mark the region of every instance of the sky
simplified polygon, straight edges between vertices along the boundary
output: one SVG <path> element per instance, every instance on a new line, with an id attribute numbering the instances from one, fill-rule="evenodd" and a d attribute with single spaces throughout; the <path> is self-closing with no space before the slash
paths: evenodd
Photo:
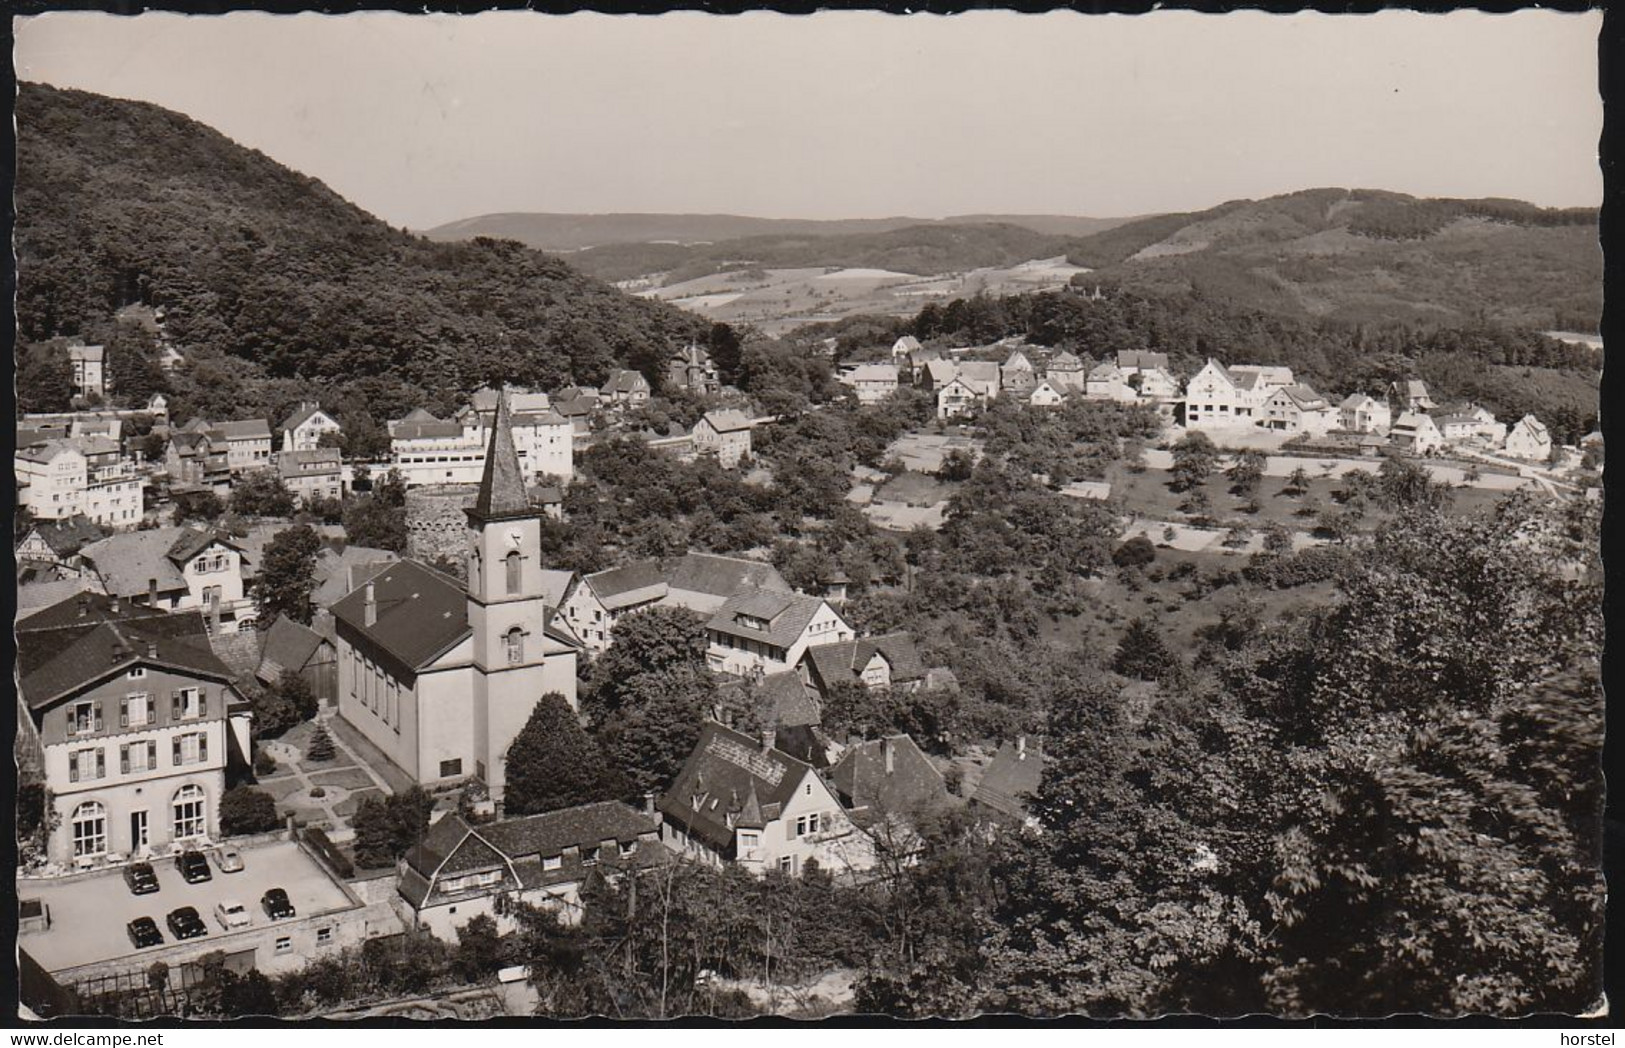
<path id="1" fill-rule="evenodd" d="M 1319 186 L 1380 188 L 1426 196 L 1515 197 L 1551 207 L 1599 205 L 1597 41 L 1602 15 L 1526 11 L 1509 14 L 1384 12 L 1370 16 L 1160 13 L 1142 16 L 979 12 L 950 16 L 873 13 L 620 16 L 507 12 L 472 15 L 137 15 L 61 12 L 15 21 L 18 78 L 153 102 L 189 115 L 309 176 L 394 225 L 418 229 L 490 212 L 677 212 L 815 218 L 1043 213 L 1108 217 L 1185 210 Z"/>

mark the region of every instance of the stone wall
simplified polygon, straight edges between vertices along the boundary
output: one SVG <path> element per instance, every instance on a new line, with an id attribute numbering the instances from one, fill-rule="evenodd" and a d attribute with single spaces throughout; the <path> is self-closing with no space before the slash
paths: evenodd
<path id="1" fill-rule="evenodd" d="M 464 572 L 467 520 L 464 510 L 474 505 L 478 490 L 477 485 L 432 485 L 409 489 L 406 494 L 406 526 L 408 535 L 407 556 L 430 564 L 443 557 L 455 565 L 458 578 Z"/>

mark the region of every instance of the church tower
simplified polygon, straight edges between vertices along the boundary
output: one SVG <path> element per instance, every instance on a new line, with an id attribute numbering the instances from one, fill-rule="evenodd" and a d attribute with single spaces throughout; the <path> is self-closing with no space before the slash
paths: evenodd
<path id="1" fill-rule="evenodd" d="M 543 585 L 540 539 L 543 510 L 532 506 L 513 439 L 507 394 L 505 389 L 499 395 L 477 500 L 468 515 L 468 621 L 472 636 L 474 745 L 478 772 L 499 801 L 504 791 L 506 751 L 543 695 L 556 690 L 576 707 L 576 648 L 547 633 L 549 610 Z"/>

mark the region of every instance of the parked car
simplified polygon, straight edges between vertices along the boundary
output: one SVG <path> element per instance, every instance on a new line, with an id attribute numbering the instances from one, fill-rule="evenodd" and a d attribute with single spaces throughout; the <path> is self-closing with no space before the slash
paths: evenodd
<path id="1" fill-rule="evenodd" d="M 295 908 L 290 902 L 287 892 L 279 887 L 273 887 L 265 892 L 261 900 L 261 904 L 269 918 L 273 920 L 278 920 L 295 917 L 296 913 Z"/>
<path id="2" fill-rule="evenodd" d="M 167 923 L 172 934 L 179 940 L 185 940 L 207 935 L 209 930 L 194 907 L 180 907 L 168 914 Z"/>
<path id="3" fill-rule="evenodd" d="M 216 852 L 215 863 L 223 873 L 241 872 L 244 868 L 244 863 L 238 850 L 233 847 L 223 847 Z"/>
<path id="4" fill-rule="evenodd" d="M 155 921 L 151 917 L 143 916 L 130 921 L 127 926 L 129 936 L 134 946 L 138 949 L 146 948 L 162 944 L 163 937 Z"/>
<path id="5" fill-rule="evenodd" d="M 186 850 L 177 859 L 177 866 L 186 882 L 193 884 L 212 880 L 212 873 L 204 853 L 196 850 Z"/>
<path id="6" fill-rule="evenodd" d="M 224 929 L 229 931 L 248 926 L 252 920 L 251 914 L 241 902 L 228 899 L 218 903 L 214 913 Z"/>
<path id="7" fill-rule="evenodd" d="M 154 870 L 150 863 L 144 862 L 137 862 L 124 867 L 124 879 L 132 894 L 139 895 L 154 893 L 161 889 Z"/>

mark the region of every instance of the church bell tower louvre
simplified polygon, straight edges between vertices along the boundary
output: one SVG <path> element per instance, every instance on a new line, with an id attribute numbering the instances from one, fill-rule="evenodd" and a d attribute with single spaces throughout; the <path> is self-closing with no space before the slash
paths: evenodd
<path id="1" fill-rule="evenodd" d="M 543 582 L 540 532 L 543 510 L 532 506 L 514 442 L 507 391 L 501 390 L 487 449 L 482 480 L 474 506 L 465 511 L 468 518 L 467 570 L 468 620 L 472 635 L 474 737 L 476 741 L 476 768 L 498 800 L 503 793 L 505 753 L 541 697 L 549 691 L 559 691 L 576 706 L 574 651 L 565 654 L 545 633 L 548 611 Z"/>

